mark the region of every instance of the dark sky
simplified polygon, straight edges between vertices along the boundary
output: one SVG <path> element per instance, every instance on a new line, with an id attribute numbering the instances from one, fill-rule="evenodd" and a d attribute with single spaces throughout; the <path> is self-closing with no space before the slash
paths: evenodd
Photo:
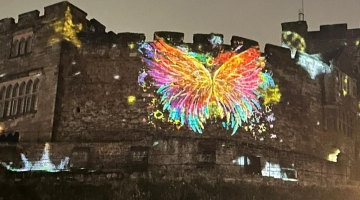
<path id="1" fill-rule="evenodd" d="M 122 32 L 136 32 L 145 33 L 148 40 L 152 39 L 152 35 L 154 31 L 174 31 L 185 32 L 185 42 L 192 42 L 192 33 L 208 33 L 213 32 L 225 34 L 225 43 L 229 43 L 232 35 L 237 35 L 259 41 L 262 47 L 265 43 L 280 44 L 281 22 L 297 21 L 298 17 L 298 11 L 301 6 L 301 0 L 183 0 L 70 0 L 71 3 L 88 13 L 88 19 L 95 18 L 107 27 L 107 31 Z M 320 25 L 342 23 L 348 23 L 348 28 L 360 28 L 360 0 L 304 0 L 305 16 L 305 20 L 308 22 L 309 30 L 318 30 Z M 22 13 L 38 9 L 42 15 L 45 6 L 59 2 L 59 0 L 0 0 L 2 6 L 0 8 L 0 18 L 13 17 L 17 22 L 17 16 Z"/>

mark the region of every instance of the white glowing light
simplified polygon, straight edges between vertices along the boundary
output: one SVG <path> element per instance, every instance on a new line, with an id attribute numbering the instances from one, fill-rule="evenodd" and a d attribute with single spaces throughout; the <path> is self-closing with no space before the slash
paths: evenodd
<path id="1" fill-rule="evenodd" d="M 274 134 L 271 134 L 270 138 L 273 139 L 278 137 Z"/>
<path id="2" fill-rule="evenodd" d="M 114 75 L 114 79 L 119 80 L 120 78 L 120 76 L 118 75 Z"/>
<path id="3" fill-rule="evenodd" d="M 76 61 L 72 61 L 72 65 L 75 65 L 76 63 Z"/>
<path id="4" fill-rule="evenodd" d="M 1 163 L 3 166 L 7 168 L 7 170 L 16 172 L 33 171 L 37 171 L 56 172 L 63 171 L 67 170 L 67 166 L 69 162 L 69 157 L 66 157 L 59 162 L 61 163 L 57 166 L 52 163 L 50 159 L 50 154 L 49 150 L 50 146 L 47 142 L 45 146 L 41 159 L 38 161 L 32 162 L 28 160 L 24 154 L 21 154 L 21 158 L 23 162 L 24 166 L 20 169 L 16 169 L 11 167 L 12 162 L 8 165 L 5 163 Z"/>
<path id="5" fill-rule="evenodd" d="M 337 148 L 333 153 L 329 154 L 327 159 L 332 162 L 337 162 L 337 157 L 340 152 L 339 148 L 338 150 Z"/>
<path id="6" fill-rule="evenodd" d="M 249 158 L 244 156 L 240 156 L 242 157 L 239 157 L 235 160 L 232 161 L 233 163 L 241 166 L 245 166 L 245 163 L 248 165 L 252 164 L 251 163 Z"/>
<path id="7" fill-rule="evenodd" d="M 283 42 L 282 43 L 282 47 L 290 49 L 291 53 L 291 58 L 294 59 L 296 55 L 297 49 L 293 47 L 290 47 Z"/>
<path id="8" fill-rule="evenodd" d="M 320 124 L 320 122 L 318 120 L 317 123 L 318 127 Z"/>
<path id="9" fill-rule="evenodd" d="M 295 181 L 293 182 L 299 181 L 295 178 L 289 178 L 286 172 L 287 171 L 293 171 L 294 175 L 295 173 L 295 177 L 297 176 L 296 171 L 295 169 L 287 168 L 281 168 L 279 164 L 275 163 L 266 162 L 266 163 L 264 167 L 261 172 L 262 174 L 262 176 L 271 177 L 278 179 L 281 179 L 285 181 Z"/>
<path id="10" fill-rule="evenodd" d="M 333 69 L 332 61 L 330 61 L 330 66 L 322 61 L 322 57 L 320 54 L 316 54 L 310 55 L 306 53 L 302 52 L 299 52 L 299 58 L 297 62 L 297 64 L 307 71 L 312 79 L 315 79 L 318 74 L 325 73 L 331 73 Z"/>
<path id="11" fill-rule="evenodd" d="M 7 74 L 4 73 L 2 74 L 0 74 L 0 78 L 5 76 Z"/>
<path id="12" fill-rule="evenodd" d="M 81 74 L 81 72 L 77 72 L 73 75 L 76 76 Z"/>
<path id="13" fill-rule="evenodd" d="M 157 146 L 159 143 L 159 141 L 155 141 L 153 144 L 153 146 Z"/>

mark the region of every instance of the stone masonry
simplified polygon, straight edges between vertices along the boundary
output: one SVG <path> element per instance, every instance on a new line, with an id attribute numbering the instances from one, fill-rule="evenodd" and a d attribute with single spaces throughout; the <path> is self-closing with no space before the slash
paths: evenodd
<path id="1" fill-rule="evenodd" d="M 321 74 L 314 80 L 291 59 L 289 49 L 267 44 L 265 50 L 268 66 L 282 94 L 281 102 L 273 107 L 276 119 L 273 131 L 278 139 L 266 138 L 262 140 L 256 139 L 248 132 L 240 129 L 234 137 L 219 124 L 209 124 L 202 135 L 195 133 L 184 128 L 177 130 L 166 123 L 160 122 L 162 128 L 155 128 L 149 125 L 146 120 L 149 114 L 146 108 L 154 95 L 152 87 L 145 94 L 138 85 L 137 78 L 143 65 L 137 50 L 139 42 L 146 41 L 143 33 L 122 33 L 106 32 L 105 26 L 94 19 L 88 20 L 86 12 L 65 1 L 45 7 L 44 16 L 39 16 L 39 11 L 33 11 L 19 15 L 18 23 L 12 18 L 0 19 L 0 74 L 1 120 L 4 136 L 16 132 L 20 135 L 17 143 L 8 142 L 0 143 L 0 162 L 13 162 L 13 167 L 22 168 L 21 152 L 31 161 L 39 160 L 46 142 L 50 143 L 51 160 L 58 165 L 63 157 L 70 157 L 69 169 L 82 169 L 118 173 L 131 173 L 136 172 L 149 173 L 157 177 L 166 178 L 170 177 L 189 180 L 199 175 L 211 179 L 247 179 L 255 181 L 273 181 L 270 177 L 265 178 L 261 176 L 261 171 L 266 169 L 268 163 L 277 163 L 281 168 L 283 174 L 296 173 L 290 176 L 303 185 L 315 184 L 324 185 L 348 184 L 359 173 L 353 167 L 359 162 L 358 135 L 359 70 L 359 50 L 360 32 L 356 30 L 348 30 L 346 25 L 334 25 L 322 26 L 318 32 L 308 32 L 306 22 L 292 22 L 282 24 L 283 31 L 293 31 L 303 35 L 309 46 L 308 53 L 326 53 L 333 60 L 335 68 L 332 74 Z M 184 33 L 160 31 L 155 33 L 169 43 L 175 45 L 183 44 Z M 210 34 L 194 34 L 192 44 L 188 44 L 194 49 L 209 50 L 211 46 L 207 39 Z M 223 45 L 228 50 L 240 44 L 246 49 L 259 43 L 255 41 L 234 35 L 229 45 Z M 343 87 L 340 83 L 345 78 L 351 82 L 351 93 L 343 95 Z M 327 160 L 328 155 L 332 153 L 339 148 L 338 162 L 334 163 Z M 136 97 L 134 105 L 128 103 L 128 96 Z M 276 167 L 269 166 L 269 174 L 275 173 Z M 236 164 L 237 159 L 242 160 L 248 160 L 246 164 Z M 341 53 L 329 55 L 332 51 Z M 19 90 L 11 89 L 19 86 Z"/>

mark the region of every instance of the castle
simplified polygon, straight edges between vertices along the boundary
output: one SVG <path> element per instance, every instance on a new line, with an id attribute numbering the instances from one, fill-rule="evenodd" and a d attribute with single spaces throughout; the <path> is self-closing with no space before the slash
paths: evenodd
<path id="1" fill-rule="evenodd" d="M 276 119 L 271 130 L 272 137 L 265 130 L 264 137 L 254 138 L 252 134 L 242 129 L 235 136 L 217 124 L 210 124 L 201 135 L 185 129 L 178 130 L 160 120 L 155 128 L 147 123 L 147 107 L 153 96 L 153 91 L 143 92 L 137 81 L 139 72 L 143 66 L 138 50 L 139 42 L 145 42 L 145 34 L 106 32 L 104 25 L 94 19 L 88 20 L 84 11 L 65 1 L 45 7 L 44 15 L 40 16 L 37 10 L 19 15 L 18 22 L 11 18 L 0 19 L 0 118 L 2 134 L 0 138 L 0 162 L 10 169 L 24 169 L 24 161 L 19 154 L 23 154 L 30 162 L 38 161 L 45 145 L 51 161 L 57 166 L 65 156 L 69 158 L 68 166 L 62 167 L 71 170 L 78 169 L 118 174 L 138 172 L 145 173 L 150 172 L 157 177 L 191 179 L 195 176 L 205 176 L 209 178 L 229 180 L 242 179 L 270 181 L 274 178 L 281 181 L 291 181 L 301 185 L 340 184 L 355 184 L 359 173 L 356 167 L 359 163 L 359 125 L 360 105 L 358 97 L 360 93 L 359 60 L 360 29 L 347 29 L 346 24 L 320 26 L 320 31 L 308 31 L 306 21 L 282 23 L 283 47 L 267 44 L 264 51 L 269 69 L 282 94 L 281 101 L 272 108 Z M 211 46 L 208 40 L 209 34 L 194 34 L 192 44 L 186 44 L 196 51 L 209 51 Z M 173 46 L 183 44 L 184 33 L 160 31 L 155 33 Z M 244 50 L 259 43 L 255 41 L 234 35 L 229 45 L 223 45 L 226 50 L 240 44 Z M 330 67 L 332 71 L 321 69 L 322 65 Z"/>

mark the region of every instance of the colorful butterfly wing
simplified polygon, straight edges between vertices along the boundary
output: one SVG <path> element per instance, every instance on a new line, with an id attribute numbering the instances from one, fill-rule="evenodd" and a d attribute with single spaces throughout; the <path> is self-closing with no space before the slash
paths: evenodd
<path id="1" fill-rule="evenodd" d="M 262 67 L 260 66 L 258 61 L 260 54 L 259 48 L 251 48 L 241 53 L 234 55 L 224 62 L 220 68 L 215 73 L 213 79 L 213 96 L 216 103 L 223 111 L 226 116 L 227 125 L 232 126 L 234 135 L 239 126 L 241 126 L 242 122 L 247 122 L 248 118 L 250 118 L 254 111 L 260 109 L 259 100 L 259 95 L 257 92 L 260 84 L 263 80 L 261 74 Z"/>
<path id="2" fill-rule="evenodd" d="M 179 120 L 182 125 L 186 124 L 195 131 L 202 133 L 203 125 L 207 117 L 206 108 L 212 93 L 211 75 L 207 69 L 196 59 L 187 53 L 165 43 L 161 38 L 157 37 L 156 41 L 151 43 L 147 43 L 142 46 L 143 60 L 149 67 L 148 73 L 152 78 L 155 84 L 158 88 L 157 92 L 161 97 L 161 101 L 163 105 L 163 109 L 169 111 L 169 118 L 175 121 Z"/>

